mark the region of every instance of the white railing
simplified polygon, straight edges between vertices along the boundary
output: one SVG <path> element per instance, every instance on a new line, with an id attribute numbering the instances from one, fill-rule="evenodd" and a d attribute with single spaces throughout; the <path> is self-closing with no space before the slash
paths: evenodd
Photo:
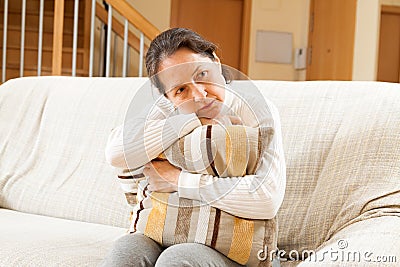
<path id="1" fill-rule="evenodd" d="M 79 10 L 79 0 L 74 0 L 74 13 L 73 40 L 73 44 L 72 63 L 72 76 L 76 76 L 76 65 L 77 51 L 78 33 L 78 28 Z"/>
<path id="2" fill-rule="evenodd" d="M 24 74 L 24 54 L 25 48 L 24 50 L 25 44 L 25 27 L 26 9 L 26 0 L 22 0 L 21 22 L 21 29 L 20 56 L 20 76 L 22 77 Z"/>
<path id="3" fill-rule="evenodd" d="M 123 77 L 127 77 L 131 66 L 130 57 L 131 51 L 137 51 L 139 59 L 136 65 L 138 71 L 136 76 L 143 76 L 143 66 L 146 37 L 148 42 L 155 37 L 158 30 L 152 25 L 126 2 L 121 0 L 107 0 L 108 8 L 104 9 L 102 5 L 104 1 L 98 0 L 88 0 L 84 2 L 90 5 L 90 18 L 84 18 L 90 25 L 90 30 L 84 38 L 88 38 L 88 45 L 85 56 L 88 63 L 86 74 L 90 77 L 94 76 L 95 68 L 98 67 L 99 71 L 99 76 L 104 76 L 109 77 L 118 75 Z M 77 75 L 78 50 L 79 26 L 79 3 L 84 0 L 74 0 L 73 11 L 73 30 L 71 62 L 71 72 L 72 77 Z M 44 0 L 37 0 L 39 3 L 39 11 L 38 9 L 39 20 L 37 32 L 38 38 L 37 59 L 37 76 L 43 75 L 43 63 L 44 9 Z M 7 38 L 9 18 L 9 0 L 4 0 L 2 68 L 2 76 L 1 83 L 5 82 L 7 78 Z M 25 39 L 26 25 L 26 0 L 12 0 L 15 1 L 22 1 L 21 14 L 21 23 L 19 73 L 20 77 L 24 76 L 26 48 Z M 62 63 L 63 57 L 62 52 L 62 38 L 53 37 L 53 46 L 51 47 L 53 52 L 52 66 L 51 67 L 53 75 L 61 75 L 66 73 L 66 69 L 62 69 Z M 64 21 L 64 16 L 54 19 L 54 28 L 53 36 L 64 36 L 64 34 L 56 31 L 61 29 Z M 54 16 L 58 14 L 64 14 L 64 0 L 55 0 L 55 5 Z M 104 28 L 102 26 L 100 32 L 96 31 L 95 27 L 97 21 L 107 26 L 107 34 L 103 34 Z M 122 57 L 122 66 L 120 74 L 116 74 L 117 57 Z M 117 42 L 122 40 L 123 44 L 122 53 L 117 52 L 118 47 Z M 96 48 L 96 38 L 101 39 L 98 41 L 101 45 Z M 95 65 L 95 60 L 96 56 L 99 64 Z M 105 66 L 102 65 L 105 58 Z M 101 71 L 104 66 L 104 73 Z M 106 38 L 106 42 L 101 41 Z M 114 42 L 112 46 L 112 39 Z"/>
<path id="4" fill-rule="evenodd" d="M 112 6 L 109 6 L 108 9 L 108 21 L 107 26 L 108 24 L 107 36 L 106 55 L 106 67 L 105 76 L 108 77 L 109 77 L 110 68 L 111 52 L 111 37 L 112 31 L 109 29 L 112 29 L 112 22 L 113 14 L 112 16 L 113 11 Z"/>
<path id="5" fill-rule="evenodd" d="M 4 82 L 6 78 L 6 61 L 7 53 L 6 55 L 7 41 L 7 35 L 8 17 L 8 0 L 5 0 L 4 5 L 4 9 L 3 28 L 3 45 L 2 64 L 2 82 Z"/>
<path id="6" fill-rule="evenodd" d="M 37 76 L 41 76 L 42 58 L 43 39 L 43 26 L 44 8 L 44 0 L 40 0 L 39 14 L 39 18 L 38 45 L 38 52 L 37 71 Z"/>

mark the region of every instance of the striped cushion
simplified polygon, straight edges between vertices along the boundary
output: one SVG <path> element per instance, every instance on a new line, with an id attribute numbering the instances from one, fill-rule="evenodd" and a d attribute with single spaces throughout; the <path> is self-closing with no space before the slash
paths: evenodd
<path id="1" fill-rule="evenodd" d="M 258 166 L 261 154 L 269 143 L 273 133 L 273 129 L 269 127 L 254 128 L 238 125 L 233 126 L 211 125 L 207 125 L 196 129 L 190 134 L 181 139 L 166 150 L 161 156 L 161 158 L 166 158 L 170 163 L 183 169 L 189 172 L 197 173 L 210 174 L 220 177 L 243 176 L 246 174 L 254 174 Z"/>
<path id="2" fill-rule="evenodd" d="M 142 183 L 142 188 L 139 192 L 139 202 L 133 217 L 131 232 L 139 231 L 143 233 L 164 246 L 170 246 L 175 244 L 193 242 L 204 244 L 214 248 L 236 262 L 250 266 L 268 266 L 270 262 L 268 254 L 264 261 L 259 260 L 258 253 L 266 247 L 270 250 L 276 248 L 277 236 L 277 227 L 275 219 L 267 220 L 252 220 L 236 217 L 201 201 L 179 198 L 177 193 L 159 193 L 146 191 L 146 183 Z M 166 150 L 161 157 L 166 158 L 173 164 L 187 171 L 197 173 L 210 174 L 221 177 L 238 176 L 255 173 L 262 154 L 268 145 L 273 135 L 273 130 L 268 127 L 253 128 L 239 125 L 225 127 L 221 125 L 208 125 L 197 128 L 190 134 L 182 138 Z"/>

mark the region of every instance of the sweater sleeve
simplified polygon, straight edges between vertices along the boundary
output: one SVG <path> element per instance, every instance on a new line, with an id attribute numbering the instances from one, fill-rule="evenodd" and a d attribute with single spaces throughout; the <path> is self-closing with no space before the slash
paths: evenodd
<path id="1" fill-rule="evenodd" d="M 274 135 L 270 144 L 263 155 L 260 166 L 254 175 L 247 175 L 243 177 L 235 177 L 221 178 L 210 175 L 188 173 L 183 170 L 179 178 L 178 189 L 178 193 L 180 197 L 199 200 L 208 203 L 212 206 L 237 216 L 246 218 L 257 219 L 269 219 L 275 216 L 283 200 L 286 183 L 286 170 L 284 158 L 279 115 L 276 109 L 271 103 L 266 104 L 259 104 L 255 103 L 249 103 L 252 108 L 259 119 L 257 123 L 255 118 L 249 120 L 249 111 L 241 106 L 238 111 L 245 123 L 247 119 L 248 124 L 257 124 L 261 126 L 270 126 L 274 128 Z"/>
<path id="2" fill-rule="evenodd" d="M 138 115 L 126 119 L 123 125 L 118 126 L 117 128 L 113 129 L 108 139 L 105 151 L 106 160 L 114 167 L 126 169 L 136 169 L 142 166 L 158 156 L 163 151 L 181 137 L 187 134 L 197 127 L 202 125 L 195 114 L 168 114 L 161 108 L 156 106 L 152 108 L 148 108 Z"/>

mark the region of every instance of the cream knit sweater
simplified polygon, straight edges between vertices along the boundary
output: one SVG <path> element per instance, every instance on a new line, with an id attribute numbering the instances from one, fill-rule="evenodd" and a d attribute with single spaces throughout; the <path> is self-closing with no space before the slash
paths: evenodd
<path id="1" fill-rule="evenodd" d="M 242 93 L 240 95 L 226 88 L 224 105 L 228 114 L 237 116 L 242 119 L 242 124 L 250 127 L 269 126 L 274 129 L 274 136 L 268 148 L 265 152 L 259 168 L 255 174 L 242 177 L 221 178 L 210 175 L 190 173 L 182 170 L 178 182 L 178 193 L 180 197 L 204 201 L 215 207 L 239 217 L 254 219 L 269 219 L 275 216 L 283 200 L 286 182 L 286 169 L 282 143 L 280 119 L 276 107 L 269 101 L 258 95 Z M 141 113 L 132 117 L 127 117 L 124 124 L 114 129 L 109 137 L 106 149 L 106 159 L 113 166 L 133 175 L 141 173 L 143 165 L 155 158 L 168 147 L 182 137 L 201 125 L 199 120 L 195 114 L 178 114 L 168 99 L 162 97 Z"/>

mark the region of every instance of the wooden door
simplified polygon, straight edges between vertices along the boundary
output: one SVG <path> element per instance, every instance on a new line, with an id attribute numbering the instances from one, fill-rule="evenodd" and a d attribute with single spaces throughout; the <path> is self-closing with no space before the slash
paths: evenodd
<path id="1" fill-rule="evenodd" d="M 400 7 L 382 6 L 381 17 L 379 50 L 378 65 L 377 81 L 396 82 L 396 83 L 400 82 Z"/>
<path id="2" fill-rule="evenodd" d="M 223 63 L 241 71 L 246 74 L 248 65 L 249 37 L 250 28 L 251 0 L 172 0 L 171 5 L 171 27 L 184 27 L 189 28 L 197 32 L 207 39 L 218 45 L 219 48 L 217 53 Z"/>
<path id="3" fill-rule="evenodd" d="M 306 78 L 308 80 L 352 80 L 353 55 L 354 45 L 355 25 L 357 0 L 311 0 L 310 5 L 310 22 L 308 46 L 308 60 Z"/>

